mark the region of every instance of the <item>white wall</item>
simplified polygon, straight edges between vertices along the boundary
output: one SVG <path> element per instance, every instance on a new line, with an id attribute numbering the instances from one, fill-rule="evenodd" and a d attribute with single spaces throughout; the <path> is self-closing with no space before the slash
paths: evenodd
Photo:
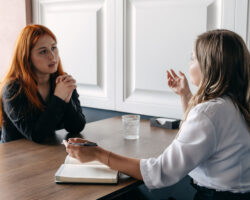
<path id="1" fill-rule="evenodd" d="M 16 39 L 17 39 L 19 33 L 26 24 L 26 1 L 24 0 L 0 0 L 0 20 L 1 24 L 0 29 L 0 33 L 1 37 L 0 38 L 0 80 L 1 80 L 7 69 L 9 65 L 12 55 Z"/>
<path id="2" fill-rule="evenodd" d="M 46 25 L 57 35 L 61 57 L 65 70 L 77 79 L 81 102 L 83 106 L 159 116 L 164 116 L 181 118 L 182 114 L 179 98 L 167 87 L 165 71 L 170 68 L 181 70 L 188 75 L 188 65 L 194 42 L 197 35 L 208 30 L 218 28 L 227 28 L 237 32 L 247 41 L 248 6 L 249 0 L 139 0 L 33 0 L 33 16 L 34 22 Z"/>

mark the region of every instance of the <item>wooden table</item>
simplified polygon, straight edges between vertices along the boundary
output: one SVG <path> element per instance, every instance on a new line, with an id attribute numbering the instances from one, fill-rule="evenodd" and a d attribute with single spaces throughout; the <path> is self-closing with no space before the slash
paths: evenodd
<path id="1" fill-rule="evenodd" d="M 2 144 L 0 144 L 0 199 L 13 200 L 11 199 L 26 200 L 50 200 L 69 199 L 73 200 L 84 199 L 111 199 L 142 183 L 132 178 L 127 178 L 121 179 L 117 185 L 71 184 L 58 184 L 54 183 L 54 175 L 58 168 L 64 161 L 66 154 L 64 146 L 60 144 L 64 138 L 73 137 L 63 130 L 57 132 L 54 138 L 49 141 L 45 144 L 38 144 L 24 139 Z M 170 144 L 176 135 L 177 130 L 170 130 L 153 127 L 150 127 L 149 120 L 141 120 L 140 125 L 140 138 L 137 140 L 127 140 L 122 138 L 122 125 L 120 116 L 87 124 L 85 128 L 81 134 L 76 136 L 96 142 L 101 146 L 113 152 L 132 157 L 141 158 L 155 157 L 161 154 L 166 147 Z"/>

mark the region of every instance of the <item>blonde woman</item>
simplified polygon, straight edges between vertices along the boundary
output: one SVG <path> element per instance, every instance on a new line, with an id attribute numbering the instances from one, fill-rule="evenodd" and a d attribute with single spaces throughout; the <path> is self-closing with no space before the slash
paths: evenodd
<path id="1" fill-rule="evenodd" d="M 114 169 L 118 170 L 144 182 L 147 187 L 151 189 L 173 185 L 189 173 L 193 180 L 193 185 L 197 190 L 194 200 L 228 199 L 250 199 L 250 81 L 250 55 L 244 42 L 241 37 L 232 31 L 224 30 L 213 30 L 205 33 L 199 36 L 196 41 L 190 65 L 190 75 L 192 83 L 198 87 L 197 92 L 192 96 L 186 79 L 184 74 L 180 72 L 180 76 L 176 75 L 175 71 L 167 72 L 169 86 L 182 97 L 183 108 L 185 112 L 184 121 L 175 140 L 165 150 L 159 157 L 146 159 L 137 159 L 125 157 L 106 150 L 100 147 L 89 148 L 72 145 L 65 141 L 66 150 L 70 156 L 77 158 L 82 162 L 94 160 L 98 160 Z M 84 142 L 85 140 L 76 138 L 72 138 L 69 142 Z"/>

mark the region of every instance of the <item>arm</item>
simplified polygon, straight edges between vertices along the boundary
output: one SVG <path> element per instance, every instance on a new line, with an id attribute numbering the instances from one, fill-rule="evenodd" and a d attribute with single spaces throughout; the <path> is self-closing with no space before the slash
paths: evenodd
<path id="1" fill-rule="evenodd" d="M 71 145 L 64 141 L 68 154 L 82 162 L 86 162 L 94 160 L 98 160 L 103 163 L 109 166 L 113 169 L 118 170 L 140 180 L 143 180 L 148 188 L 158 188 L 173 185 L 204 161 L 206 161 L 216 150 L 216 140 L 214 124 L 202 113 L 198 113 L 194 112 L 183 124 L 177 138 L 172 143 L 159 157 L 139 160 L 115 154 L 99 147 L 86 147 Z M 69 142 L 86 142 L 86 140 L 78 138 L 71 138 Z"/>
<path id="2" fill-rule="evenodd" d="M 93 160 L 97 160 L 108 166 L 113 169 L 117 170 L 124 173 L 137 179 L 142 180 L 142 176 L 140 170 L 140 160 L 119 155 L 112 152 L 106 150 L 98 146 L 96 147 L 86 147 L 74 145 L 70 145 L 67 141 L 64 140 L 64 145 L 66 146 L 66 150 L 69 154 L 70 156 L 75 158 L 81 161 L 82 162 L 88 162 Z M 70 137 L 69 142 L 76 143 L 80 143 L 87 142 L 87 140 L 79 138 L 71 138 Z"/>
<path id="3" fill-rule="evenodd" d="M 177 136 L 173 142 L 165 150 L 160 156 L 156 158 L 142 159 L 140 163 L 141 171 L 145 185 L 151 189 L 164 187 L 172 185 L 176 183 L 184 177 L 190 172 L 194 169 L 199 166 L 203 167 L 206 166 L 206 162 L 216 151 L 216 134 L 214 124 L 210 120 L 204 113 L 200 112 L 190 111 L 189 115 L 187 119 L 183 124 Z"/>
<path id="4" fill-rule="evenodd" d="M 142 180 L 142 176 L 140 170 L 140 161 L 139 159 L 131 158 L 119 155 L 112 152 L 110 152 L 101 148 L 99 148 L 96 155 L 97 160 L 107 165 L 111 168 L 119 171 L 123 173 L 133 177 L 139 180 Z"/>
<path id="5" fill-rule="evenodd" d="M 37 142 L 41 142 L 55 131 L 57 124 L 62 120 L 64 113 L 65 102 L 53 95 L 44 111 L 35 110 L 35 109 L 31 107 L 29 102 L 27 98 L 23 92 L 19 94 L 14 98 L 13 98 L 16 94 L 18 90 L 19 86 L 15 85 L 16 86 L 9 86 L 4 90 L 3 95 L 3 108 L 8 118 L 11 122 L 14 125 L 21 135 L 30 140 Z"/>
<path id="6" fill-rule="evenodd" d="M 182 107 L 184 114 L 186 112 L 188 105 L 189 102 L 192 97 L 192 93 L 191 92 L 184 95 L 180 95 L 181 99 Z"/>
<path id="7" fill-rule="evenodd" d="M 192 96 L 192 94 L 189 87 L 185 74 L 184 75 L 181 71 L 179 72 L 180 76 L 178 76 L 171 68 L 170 73 L 167 69 L 167 78 L 169 87 L 177 94 L 181 97 L 182 107 L 184 112 L 185 112 L 188 106 L 188 104 Z"/>
<path id="8" fill-rule="evenodd" d="M 82 112 L 82 107 L 81 109 L 80 103 L 78 99 L 79 96 L 76 90 L 76 82 L 74 78 L 70 75 L 65 74 L 65 75 L 58 76 L 56 80 L 56 87 L 54 93 L 54 94 L 60 98 L 66 103 L 64 119 L 63 118 L 64 127 L 68 132 L 75 133 L 79 133 L 84 127 L 86 123 L 85 117 Z"/>
<path id="9" fill-rule="evenodd" d="M 67 103 L 64 118 L 64 128 L 69 132 L 74 133 L 78 133 L 83 130 L 84 127 L 86 123 L 85 117 L 83 113 L 82 114 L 82 109 L 78 98 L 79 96 L 76 90 L 76 88 L 73 92 L 73 93 L 70 100 L 69 99 L 69 103 Z"/>

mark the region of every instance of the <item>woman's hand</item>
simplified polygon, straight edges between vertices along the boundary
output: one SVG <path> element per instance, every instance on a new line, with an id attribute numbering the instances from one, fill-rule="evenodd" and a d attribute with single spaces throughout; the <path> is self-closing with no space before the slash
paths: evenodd
<path id="1" fill-rule="evenodd" d="M 78 138 L 70 138 L 68 142 L 66 140 L 62 140 L 66 148 L 67 153 L 72 157 L 77 159 L 81 162 L 88 162 L 90 161 L 97 160 L 104 164 L 108 166 L 112 169 L 117 170 L 124 173 L 136 178 L 137 179 L 142 180 L 142 176 L 140 170 L 140 160 L 119 155 L 106 150 L 98 146 L 79 146 L 72 144 L 68 144 L 71 143 L 80 143 L 89 142 L 89 141 L 84 139 Z"/>
<path id="2" fill-rule="evenodd" d="M 179 72 L 180 76 L 178 76 L 171 68 L 170 73 L 167 69 L 167 78 L 169 87 L 177 94 L 180 95 L 182 104 L 183 111 L 185 112 L 188 106 L 188 104 L 192 96 L 191 90 L 190 90 L 187 79 L 186 78 L 185 74 L 180 71 Z"/>
<path id="3" fill-rule="evenodd" d="M 73 80 L 73 77 L 69 75 L 65 74 L 65 75 L 58 76 L 56 80 L 56 87 L 54 93 L 55 96 L 57 96 L 63 100 L 67 103 L 69 102 L 72 95 L 73 91 L 76 87 L 76 82 L 74 78 Z"/>
<path id="4" fill-rule="evenodd" d="M 84 139 L 78 138 L 70 138 L 68 142 L 65 140 L 63 140 L 63 142 L 66 148 L 66 152 L 72 157 L 75 158 L 81 162 L 89 162 L 95 160 L 97 160 L 97 154 L 101 149 L 100 147 L 96 146 L 83 146 L 71 144 L 69 143 L 80 143 L 89 142 L 89 141 Z"/>
<path id="5" fill-rule="evenodd" d="M 167 69 L 167 74 L 168 86 L 177 94 L 181 96 L 186 95 L 190 95 L 191 93 L 185 74 L 180 71 L 179 72 L 180 76 L 177 75 L 174 70 L 171 69 L 170 72 Z"/>

